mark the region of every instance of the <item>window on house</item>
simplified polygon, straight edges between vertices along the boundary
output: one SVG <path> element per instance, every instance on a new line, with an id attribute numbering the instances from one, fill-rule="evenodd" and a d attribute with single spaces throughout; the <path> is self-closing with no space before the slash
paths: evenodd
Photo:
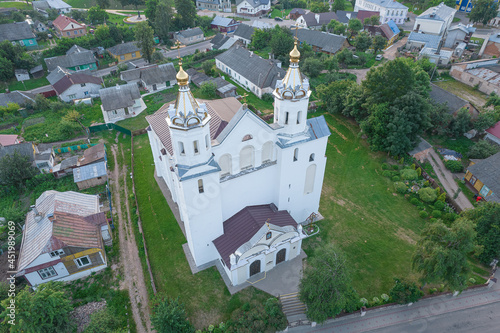
<path id="1" fill-rule="evenodd" d="M 82 83 L 81 86 L 81 87 L 85 87 L 86 85 L 86 83 Z"/>
<path id="2" fill-rule="evenodd" d="M 297 124 L 300 124 L 301 112 L 300 110 L 297 114 Z"/>
<path id="3" fill-rule="evenodd" d="M 200 179 L 198 181 L 198 187 L 199 193 L 204 193 L 203 181 L 204 180 Z"/>
<path id="4" fill-rule="evenodd" d="M 229 175 L 231 172 L 232 163 L 231 160 L 232 160 L 231 155 L 227 154 L 224 155 L 219 158 L 219 165 L 221 169 L 220 174 L 221 177 L 227 175 Z"/>
<path id="5" fill-rule="evenodd" d="M 194 141 L 193 144 L 194 149 L 194 153 L 197 154 L 199 153 L 198 142 L 199 141 Z"/>
<path id="6" fill-rule="evenodd" d="M 57 274 L 54 268 L 51 266 L 52 267 L 44 268 L 42 269 L 37 271 L 42 279 L 46 279 L 55 276 L 57 276 Z"/>
<path id="7" fill-rule="evenodd" d="M 77 35 L 78 33 L 78 31 L 76 29 L 74 32 L 74 35 Z"/>
<path id="8" fill-rule="evenodd" d="M 310 156 L 309 160 L 310 162 L 314 161 L 315 157 L 315 155 L 313 152 Z"/>
<path id="9" fill-rule="evenodd" d="M 470 180 L 470 183 L 473 185 L 476 183 L 477 179 L 475 176 L 472 176 Z"/>
<path id="10" fill-rule="evenodd" d="M 314 188 L 314 184 L 316 169 L 316 164 L 313 164 L 309 166 L 306 171 L 306 176 L 304 190 L 304 194 L 308 194 L 313 192 Z"/>
<path id="11" fill-rule="evenodd" d="M 179 147 L 180 155 L 185 155 L 185 151 L 183 142 L 179 142 Z"/>
<path id="12" fill-rule="evenodd" d="M 121 55 L 120 58 L 121 60 L 125 60 L 125 56 L 123 55 Z"/>
<path id="13" fill-rule="evenodd" d="M 83 30 L 80 30 L 80 34 L 83 34 Z"/>
<path id="14" fill-rule="evenodd" d="M 67 32 L 67 36 L 70 36 L 72 34 L 69 32 Z"/>
<path id="15" fill-rule="evenodd" d="M 473 82 L 474 80 L 474 78 L 472 76 L 469 80 L 469 82 Z"/>
<path id="16" fill-rule="evenodd" d="M 85 91 L 84 94 L 86 96 L 90 93 L 87 91 Z"/>
<path id="17" fill-rule="evenodd" d="M 298 160 L 298 155 L 299 149 L 297 148 L 295 148 L 294 153 L 293 160 L 294 162 Z"/>
<path id="18" fill-rule="evenodd" d="M 136 56 L 136 52 L 132 52 L 131 56 L 133 57 L 131 58 L 135 58 Z"/>
<path id="19" fill-rule="evenodd" d="M 240 152 L 240 169 L 242 170 L 253 167 L 254 163 L 254 150 L 253 146 L 245 146 Z"/>
<path id="20" fill-rule="evenodd" d="M 270 231 L 266 233 L 266 240 L 268 240 L 272 238 L 272 232 Z"/>
<path id="21" fill-rule="evenodd" d="M 91 262 L 89 256 L 85 256 L 75 259 L 74 261 L 79 268 L 85 267 L 91 265 Z"/>
<path id="22" fill-rule="evenodd" d="M 289 112 L 285 112 L 285 125 L 288 124 L 289 116 Z"/>
<path id="23" fill-rule="evenodd" d="M 209 148 L 210 143 L 209 139 L 209 136 L 208 133 L 205 137 L 205 142 L 207 151 Z"/>
<path id="24" fill-rule="evenodd" d="M 49 253 L 50 257 L 54 257 L 58 256 L 63 255 L 65 254 L 63 250 L 61 249 L 59 250 L 53 251 Z"/>
<path id="25" fill-rule="evenodd" d="M 74 99 L 76 98 L 76 94 L 72 94 L 67 96 L 69 97 L 67 98 Z"/>

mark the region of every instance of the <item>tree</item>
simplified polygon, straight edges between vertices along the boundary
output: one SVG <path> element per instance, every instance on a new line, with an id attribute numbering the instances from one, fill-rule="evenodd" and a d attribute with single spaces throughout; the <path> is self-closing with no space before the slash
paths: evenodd
<path id="1" fill-rule="evenodd" d="M 310 6 L 311 12 L 318 13 L 320 13 L 329 12 L 330 8 L 330 6 L 328 3 L 318 2 L 312 2 Z"/>
<path id="2" fill-rule="evenodd" d="M 317 58 L 310 57 L 306 59 L 305 60 L 302 66 L 302 70 L 309 76 L 312 78 L 314 78 L 318 76 L 323 68 L 323 64 L 321 60 Z"/>
<path id="3" fill-rule="evenodd" d="M 113 43 L 113 40 L 110 33 L 110 29 L 108 26 L 104 25 L 99 25 L 95 30 L 94 34 L 94 38 L 100 42 L 102 44 L 106 44 L 106 41 L 110 42 L 108 43 Z"/>
<path id="4" fill-rule="evenodd" d="M 428 203 L 433 203 L 437 198 L 437 194 L 435 190 L 429 187 L 424 187 L 426 188 L 421 188 L 418 192 L 419 197 L 423 202 Z"/>
<path id="5" fill-rule="evenodd" d="M 269 43 L 272 49 L 273 54 L 277 57 L 280 56 L 287 56 L 293 48 L 294 42 L 290 29 L 276 25 L 271 31 L 271 39 Z"/>
<path id="6" fill-rule="evenodd" d="M 337 12 L 339 10 L 344 11 L 346 7 L 346 5 L 345 0 L 335 0 L 333 4 L 331 9 L 332 11 Z"/>
<path id="7" fill-rule="evenodd" d="M 150 24 L 154 27 L 155 27 L 155 20 L 157 13 L 157 8 L 159 0 L 146 0 L 146 5 L 145 14 L 148 19 Z"/>
<path id="8" fill-rule="evenodd" d="M 379 35 L 378 35 L 373 38 L 373 40 L 372 45 L 374 50 L 374 54 L 377 54 L 378 51 L 385 48 L 387 41 L 383 36 Z"/>
<path id="9" fill-rule="evenodd" d="M 211 76 L 213 67 L 214 66 L 214 62 L 209 60 L 203 62 L 201 67 L 205 74 L 209 76 Z"/>
<path id="10" fill-rule="evenodd" d="M 350 32 L 351 36 L 355 35 L 356 34 L 361 30 L 363 29 L 363 25 L 361 21 L 358 19 L 350 19 L 348 25 L 348 29 Z"/>
<path id="11" fill-rule="evenodd" d="M 159 0 L 158 3 L 156 12 L 154 16 L 154 22 L 153 26 L 156 33 L 159 37 L 165 44 L 169 38 L 169 33 L 173 25 L 173 18 L 174 14 L 173 9 L 173 4 L 171 0 Z"/>
<path id="12" fill-rule="evenodd" d="M 97 6 L 98 6 L 102 9 L 104 9 L 109 8 L 110 4 L 110 1 L 108 0 L 96 0 L 96 2 Z"/>
<path id="13" fill-rule="evenodd" d="M 71 12 L 71 17 L 77 21 L 86 21 L 88 16 L 88 12 L 84 10 L 79 10 L 73 9 Z"/>
<path id="14" fill-rule="evenodd" d="M 217 87 L 215 83 L 210 81 L 211 82 L 204 82 L 201 84 L 200 91 L 203 95 L 213 98 L 216 96 L 216 91 Z"/>
<path id="15" fill-rule="evenodd" d="M 254 29 L 254 33 L 252 34 L 251 41 L 249 47 L 254 50 L 259 50 L 263 49 L 268 46 L 270 40 L 272 35 L 271 34 L 271 29 Z"/>
<path id="16" fill-rule="evenodd" d="M 380 23 L 380 17 L 378 15 L 374 15 L 370 17 L 364 19 L 364 25 L 379 25 Z"/>
<path id="17" fill-rule="evenodd" d="M 88 19 L 92 24 L 96 25 L 101 24 L 105 22 L 105 20 L 109 18 L 109 16 L 105 10 L 97 6 L 95 6 L 90 8 L 87 12 L 88 14 Z"/>
<path id="18" fill-rule="evenodd" d="M 476 240 L 478 245 L 483 248 L 478 257 L 481 262 L 487 265 L 494 259 L 500 259 L 500 203 L 492 202 L 484 202 L 474 209 L 464 211 L 462 215 L 467 219 L 474 223 L 477 234 Z"/>
<path id="19" fill-rule="evenodd" d="M 461 108 L 457 113 L 455 117 L 451 119 L 449 127 L 449 132 L 452 136 L 457 137 L 461 136 L 465 133 L 469 131 L 471 128 L 471 116 L 468 109 L 464 108 Z"/>
<path id="20" fill-rule="evenodd" d="M 11 79 L 14 75 L 14 67 L 11 61 L 3 57 L 0 57 L 0 81 L 2 81 L 6 82 Z"/>
<path id="21" fill-rule="evenodd" d="M 389 295 L 393 301 L 397 303 L 402 304 L 412 303 L 417 301 L 423 296 L 423 292 L 418 288 L 414 282 L 409 282 L 398 278 L 394 278 L 395 284 L 390 290 Z"/>
<path id="22" fill-rule="evenodd" d="M 327 85 L 319 85 L 316 90 L 319 98 L 322 102 L 327 111 L 331 113 L 341 113 L 346 107 L 347 99 L 353 85 L 357 85 L 356 82 L 349 80 L 339 80 L 330 83 Z"/>
<path id="23" fill-rule="evenodd" d="M 37 169 L 33 167 L 32 163 L 28 156 L 24 156 L 20 154 L 16 149 L 13 154 L 9 155 L 5 155 L 0 161 L 0 183 L 8 186 L 12 186 L 19 187 L 28 179 L 32 177 L 37 173 Z"/>
<path id="24" fill-rule="evenodd" d="M 422 273 L 422 279 L 424 283 L 444 283 L 448 285 L 451 290 L 463 291 L 467 285 L 467 275 L 470 270 L 467 260 L 467 255 L 471 253 L 475 249 L 474 242 L 476 235 L 471 221 L 465 218 L 458 218 L 450 228 L 440 221 L 427 225 L 422 234 L 420 239 L 417 243 L 417 249 L 413 256 L 412 261 L 413 268 Z"/>
<path id="25" fill-rule="evenodd" d="M 497 153 L 500 151 L 500 147 L 498 145 L 490 143 L 486 140 L 481 140 L 469 148 L 468 154 L 467 154 L 469 158 L 474 159 L 484 159 Z"/>
<path id="26" fill-rule="evenodd" d="M 500 112 L 499 112 L 495 110 L 485 110 L 479 114 L 477 118 L 474 122 L 473 124 L 475 129 L 480 133 L 489 128 L 495 125 L 500 118 Z"/>
<path id="27" fill-rule="evenodd" d="M 177 13 L 179 17 L 180 28 L 185 29 L 183 28 L 193 27 L 196 16 L 196 8 L 194 2 L 191 0 L 175 0 L 175 6 Z"/>
<path id="28" fill-rule="evenodd" d="M 354 41 L 354 45 L 357 51 L 363 52 L 370 48 L 372 44 L 372 39 L 370 35 L 366 32 L 361 32 L 355 37 Z"/>
<path id="29" fill-rule="evenodd" d="M 310 260 L 309 264 L 305 268 L 304 273 L 299 285 L 299 299 L 307 305 L 307 309 L 306 313 L 309 319 L 320 323 L 324 322 L 330 317 L 334 317 L 352 303 L 353 299 L 358 299 L 352 289 L 350 273 L 344 255 L 330 244 L 325 247 L 320 249 L 316 249 L 315 254 Z"/>
<path id="30" fill-rule="evenodd" d="M 144 21 L 137 24 L 135 28 L 135 38 L 137 42 L 137 46 L 141 49 L 143 55 L 149 63 L 151 61 L 152 55 L 154 51 L 154 37 L 153 30 L 146 21 Z"/>
<path id="31" fill-rule="evenodd" d="M 432 126 L 428 129 L 430 133 L 440 135 L 444 135 L 448 133 L 449 124 L 453 117 L 449 112 L 448 108 L 446 104 L 439 104 L 432 101 L 430 111 L 431 109 L 430 116 L 430 121 Z"/>
<path id="32" fill-rule="evenodd" d="M 178 299 L 170 299 L 165 296 L 156 296 L 153 302 L 153 312 L 151 316 L 151 322 L 155 330 L 160 333 L 175 333 L 194 332 L 194 328 L 188 320 L 185 312 L 184 305 L 180 303 Z"/>
<path id="33" fill-rule="evenodd" d="M 496 17 L 499 7 L 499 3 L 494 0 L 478 0 L 474 2 L 474 6 L 471 11 L 468 15 L 468 18 L 474 23 L 481 23 L 485 26 L 492 18 Z"/>
<path id="34" fill-rule="evenodd" d="M 72 309 L 70 298 L 64 292 L 62 288 L 62 283 L 47 282 L 38 286 L 35 292 L 31 292 L 29 287 L 27 286 L 18 293 L 15 298 L 16 310 L 16 325 L 11 327 L 11 332 L 41 332 L 50 333 L 69 332 L 73 331 L 71 322 L 69 315 Z M 10 299 L 8 298 L 1 302 L 4 309 L 10 304 Z M 0 316 L 5 319 L 8 311 L 5 310 Z"/>
<path id="35" fill-rule="evenodd" d="M 11 18 L 16 22 L 22 22 L 27 18 L 20 12 L 14 12 L 11 14 Z"/>
<path id="36" fill-rule="evenodd" d="M 123 39 L 123 34 L 121 30 L 114 25 L 110 25 L 112 26 L 109 26 L 109 31 L 110 37 L 114 42 L 116 44 L 121 43 L 121 42 L 124 38 Z"/>
<path id="37" fill-rule="evenodd" d="M 329 31 L 339 35 L 344 34 L 346 30 L 346 26 L 338 21 L 333 19 L 328 23 L 327 27 Z"/>

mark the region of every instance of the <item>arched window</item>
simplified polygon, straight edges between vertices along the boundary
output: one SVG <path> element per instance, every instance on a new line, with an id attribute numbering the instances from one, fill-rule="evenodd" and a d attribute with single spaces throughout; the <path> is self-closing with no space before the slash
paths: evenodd
<path id="1" fill-rule="evenodd" d="M 179 149 L 180 155 L 185 155 L 185 151 L 183 142 L 179 142 Z"/>
<path id="2" fill-rule="evenodd" d="M 288 124 L 289 116 L 289 112 L 285 112 L 285 125 Z"/>
<path id="3" fill-rule="evenodd" d="M 298 155 L 299 149 L 297 148 L 295 148 L 294 153 L 293 160 L 294 162 L 298 160 Z"/>
<path id="4" fill-rule="evenodd" d="M 222 155 L 219 160 L 219 165 L 221 169 L 220 173 L 221 177 L 227 175 L 231 174 L 231 170 L 232 164 L 231 159 L 231 155 L 228 154 Z"/>
<path id="5" fill-rule="evenodd" d="M 253 136 L 250 134 L 248 134 L 244 136 L 242 140 L 242 142 L 247 141 L 253 139 Z"/>
<path id="6" fill-rule="evenodd" d="M 205 142 L 207 151 L 209 148 L 210 143 L 209 136 L 208 133 L 205 137 Z"/>
<path id="7" fill-rule="evenodd" d="M 309 160 L 310 162 L 314 161 L 315 157 L 315 155 L 313 152 L 310 156 Z"/>
<path id="8" fill-rule="evenodd" d="M 300 124 L 301 112 L 303 111 L 299 111 L 297 114 L 297 124 Z"/>
<path id="9" fill-rule="evenodd" d="M 304 194 L 308 194 L 313 192 L 314 188 L 315 175 L 316 171 L 316 164 L 312 164 L 307 168 L 306 173 L 305 183 L 304 190 Z"/>
<path id="10" fill-rule="evenodd" d="M 262 163 L 269 162 L 272 160 L 273 156 L 273 142 L 269 141 L 264 144 L 262 150 Z"/>
<path id="11" fill-rule="evenodd" d="M 193 145 L 194 153 L 197 154 L 199 153 L 199 147 L 197 139 L 196 141 L 193 141 Z"/>
<path id="12" fill-rule="evenodd" d="M 198 187 L 199 193 L 204 193 L 203 181 L 204 180 L 200 179 L 198 181 Z"/>
<path id="13" fill-rule="evenodd" d="M 240 152 L 240 169 L 242 170 L 253 167 L 254 165 L 254 150 L 253 146 L 245 146 Z"/>

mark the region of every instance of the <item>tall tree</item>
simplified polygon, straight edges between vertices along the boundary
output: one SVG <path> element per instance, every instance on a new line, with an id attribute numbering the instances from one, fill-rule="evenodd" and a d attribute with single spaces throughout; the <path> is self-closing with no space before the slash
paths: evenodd
<path id="1" fill-rule="evenodd" d="M 0 161 L 0 183 L 8 186 L 12 186 L 19 187 L 28 179 L 32 177 L 37 173 L 37 169 L 33 167 L 32 163 L 28 157 L 21 155 L 16 149 L 13 154 L 9 155 L 5 155 Z"/>
<path id="2" fill-rule="evenodd" d="M 154 300 L 153 311 L 151 318 L 151 322 L 154 328 L 157 332 L 168 333 L 173 333 L 177 332 L 182 333 L 189 333 L 194 332 L 194 328 L 188 320 L 185 312 L 184 305 L 180 303 L 178 299 L 170 299 L 164 296 L 157 296 Z"/>
<path id="3" fill-rule="evenodd" d="M 137 42 L 137 46 L 141 49 L 143 55 L 149 63 L 151 61 L 152 55 L 154 51 L 154 35 L 153 30 L 146 21 L 144 21 L 137 24 L 135 28 L 135 38 Z"/>
<path id="4" fill-rule="evenodd" d="M 109 18 L 109 16 L 105 10 L 97 6 L 95 6 L 88 9 L 88 19 L 92 24 L 96 25 L 101 24 L 105 22 L 105 20 Z"/>
<path id="5" fill-rule="evenodd" d="M 356 51 L 364 52 L 371 47 L 372 43 L 372 39 L 370 35 L 366 32 L 361 32 L 355 37 L 354 41 L 354 45 L 356 49 Z"/>
<path id="6" fill-rule="evenodd" d="M 379 35 L 378 35 L 373 38 L 372 45 L 374 50 L 374 54 L 377 54 L 378 51 L 385 48 L 387 41 L 383 36 Z"/>
<path id="7" fill-rule="evenodd" d="M 146 3 L 146 5 L 145 14 L 148 19 L 150 23 L 154 28 L 155 25 L 155 20 L 157 13 L 157 8 L 159 0 L 147 0 Z"/>
<path id="8" fill-rule="evenodd" d="M 170 0 L 159 0 L 158 3 L 153 26 L 156 33 L 159 37 L 165 44 L 169 38 L 169 33 L 173 26 L 173 18 L 174 14 L 173 10 L 172 1 Z"/>
<path id="9" fill-rule="evenodd" d="M 412 260 L 413 268 L 422 273 L 422 279 L 424 283 L 444 283 L 448 285 L 451 290 L 463 291 L 466 287 L 467 278 L 470 268 L 466 256 L 475 250 L 474 242 L 476 235 L 471 221 L 465 218 L 458 218 L 450 228 L 440 221 L 430 224 L 423 231 L 420 239 L 417 243 L 417 248 Z"/>
<path id="10" fill-rule="evenodd" d="M 318 96 L 322 102 L 327 111 L 331 113 L 341 113 L 346 107 L 347 99 L 351 89 L 353 85 L 357 85 L 355 81 L 347 80 L 340 80 L 331 82 L 327 85 L 319 85 L 316 89 Z"/>
<path id="11" fill-rule="evenodd" d="M 110 4 L 110 0 L 96 0 L 96 2 L 97 6 L 98 6 L 102 9 L 104 9 L 109 8 Z"/>
<path id="12" fill-rule="evenodd" d="M 481 23 L 485 26 L 492 18 L 496 17 L 499 7 L 499 3 L 495 0 L 477 0 L 474 2 L 474 6 L 468 16 L 471 21 L 475 23 Z"/>
<path id="13" fill-rule="evenodd" d="M 337 249 L 330 245 L 316 250 L 315 254 L 311 259 L 305 270 L 299 286 L 299 290 L 300 300 L 307 305 L 307 315 L 309 319 L 321 323 L 325 321 L 330 317 L 334 317 L 347 307 L 351 307 L 353 301 L 357 301 L 358 298 L 351 285 L 351 278 L 347 262 L 344 255 Z"/>
<path id="14" fill-rule="evenodd" d="M 350 19 L 348 25 L 348 29 L 350 32 L 351 36 L 355 35 L 356 34 L 361 30 L 363 29 L 363 25 L 361 21 L 358 19 Z"/>
<path id="15" fill-rule="evenodd" d="M 326 2 L 327 3 L 321 2 L 312 2 L 310 6 L 311 12 L 318 13 L 320 13 L 329 12 L 330 8 L 330 5 Z"/>
<path id="16" fill-rule="evenodd" d="M 272 49 L 273 54 L 276 56 L 286 56 L 292 50 L 294 41 L 290 29 L 276 25 L 271 31 L 271 38 L 269 43 Z"/>
<path id="17" fill-rule="evenodd" d="M 179 21 L 182 29 L 193 27 L 195 21 L 196 15 L 196 8 L 194 2 L 191 0 L 175 0 L 175 7 L 180 20 Z"/>
<path id="18" fill-rule="evenodd" d="M 332 11 L 337 12 L 339 10 L 344 11 L 346 7 L 346 3 L 345 0 L 335 0 L 331 8 Z"/>

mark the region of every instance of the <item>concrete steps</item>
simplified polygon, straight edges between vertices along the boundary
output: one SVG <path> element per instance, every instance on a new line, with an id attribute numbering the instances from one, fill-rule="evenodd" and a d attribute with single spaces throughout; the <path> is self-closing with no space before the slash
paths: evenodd
<path id="1" fill-rule="evenodd" d="M 286 316 L 289 323 L 290 327 L 292 327 L 300 325 L 309 324 L 305 313 L 306 311 L 306 305 L 299 300 L 298 292 L 294 292 L 296 293 L 292 293 L 278 296 L 282 306 L 282 311 Z"/>

